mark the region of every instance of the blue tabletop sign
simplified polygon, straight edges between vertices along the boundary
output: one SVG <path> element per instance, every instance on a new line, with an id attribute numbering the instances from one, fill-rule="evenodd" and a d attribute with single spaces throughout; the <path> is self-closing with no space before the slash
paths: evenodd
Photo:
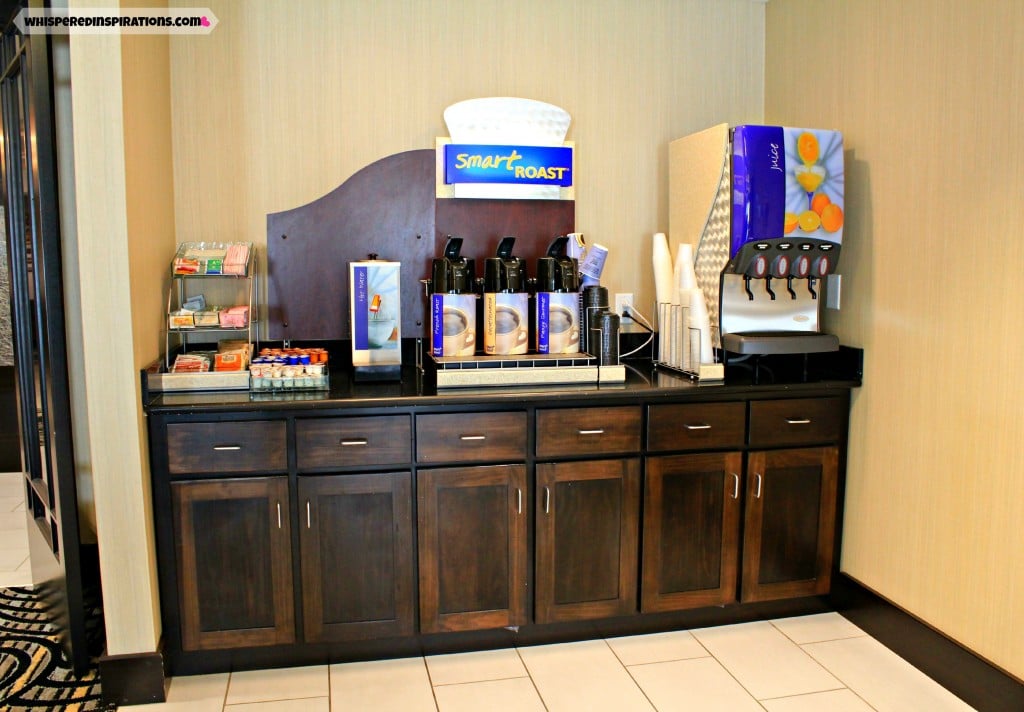
<path id="1" fill-rule="evenodd" d="M 564 146 L 524 146 L 445 144 L 444 149 L 445 184 L 466 183 L 487 183 L 549 185 L 567 187 L 572 186 L 572 148 Z"/>

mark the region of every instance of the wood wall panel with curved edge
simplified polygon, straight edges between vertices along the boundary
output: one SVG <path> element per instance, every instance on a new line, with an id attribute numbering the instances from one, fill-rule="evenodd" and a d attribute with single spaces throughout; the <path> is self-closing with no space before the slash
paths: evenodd
<path id="1" fill-rule="evenodd" d="M 424 299 L 419 280 L 427 274 L 434 248 L 435 151 L 430 148 L 394 154 L 364 167 L 334 190 L 309 204 L 267 216 L 268 338 L 286 340 L 334 340 L 350 338 L 348 263 L 366 259 L 370 253 L 401 263 L 402 333 L 410 337 L 424 333 Z"/>
<path id="2" fill-rule="evenodd" d="M 536 258 L 545 255 L 554 237 L 575 231 L 575 201 L 544 200 L 436 199 L 436 157 L 433 148 L 397 153 L 367 165 L 331 192 L 303 206 L 267 215 L 267 304 L 268 338 L 275 340 L 334 340 L 350 338 L 348 263 L 377 253 L 379 258 L 401 262 L 402 332 L 406 338 L 427 334 L 425 293 L 420 281 L 430 276 L 432 258 L 441 255 L 449 234 L 465 239 L 462 255 L 477 259 L 476 275 L 483 277 L 483 258 L 493 255 L 502 236 L 516 236 L 515 255 L 526 260 L 528 274 L 535 274 Z"/>

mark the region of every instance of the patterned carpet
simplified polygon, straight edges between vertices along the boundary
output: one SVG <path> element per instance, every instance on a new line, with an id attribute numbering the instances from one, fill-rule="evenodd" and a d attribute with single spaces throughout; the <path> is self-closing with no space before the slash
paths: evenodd
<path id="1" fill-rule="evenodd" d="M 100 682 L 95 662 L 81 678 L 75 676 L 59 642 L 47 606 L 41 602 L 36 592 L 27 588 L 0 588 L 0 711 L 21 712 L 31 710 L 64 710 L 71 712 L 111 709 L 102 704 Z M 91 638 L 102 640 L 102 618 L 97 614 L 90 623 Z"/>

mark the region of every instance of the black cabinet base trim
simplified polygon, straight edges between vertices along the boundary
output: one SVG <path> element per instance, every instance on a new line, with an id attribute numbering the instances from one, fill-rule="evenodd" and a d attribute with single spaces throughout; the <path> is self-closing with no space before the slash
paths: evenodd
<path id="1" fill-rule="evenodd" d="M 988 662 L 845 574 L 834 576 L 829 600 L 838 612 L 911 664 L 980 712 L 1004 712 L 1008 710 L 1024 710 L 1024 684 L 1013 676 Z"/>
<path id="2" fill-rule="evenodd" d="M 100 656 L 98 662 L 102 691 L 102 700 L 105 705 L 132 705 L 165 702 L 166 698 L 166 690 L 169 679 L 166 672 L 162 641 L 157 652 Z"/>

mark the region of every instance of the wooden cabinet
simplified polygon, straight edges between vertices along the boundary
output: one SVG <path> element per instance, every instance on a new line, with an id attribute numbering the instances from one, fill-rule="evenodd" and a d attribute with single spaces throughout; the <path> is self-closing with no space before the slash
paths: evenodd
<path id="1" fill-rule="evenodd" d="M 746 404 L 742 402 L 724 402 L 720 403 L 681 404 L 662 404 L 650 406 L 648 410 L 647 449 L 651 452 L 720 449 L 738 449 L 744 445 L 746 430 Z"/>
<path id="2" fill-rule="evenodd" d="M 747 463 L 748 481 L 747 486 L 741 600 L 745 602 L 824 594 L 829 591 L 833 557 L 838 471 L 838 448 L 824 447 L 749 452 Z"/>
<path id="3" fill-rule="evenodd" d="M 568 408 L 537 410 L 536 447 L 538 457 L 551 457 L 614 454 L 633 454 L 639 451 L 641 444 L 641 408 L 628 406 L 611 408 Z"/>
<path id="4" fill-rule="evenodd" d="M 284 421 L 221 421 L 172 423 L 167 426 L 167 450 L 168 470 L 173 475 L 199 476 L 205 473 L 213 473 L 217 476 L 228 473 L 263 473 L 286 470 L 287 466 L 286 426 Z"/>
<path id="5" fill-rule="evenodd" d="M 624 459 L 536 464 L 536 622 L 540 623 L 627 615 L 636 611 L 640 469 L 638 458 Z"/>
<path id="6" fill-rule="evenodd" d="M 415 614 L 411 477 L 409 472 L 359 475 L 305 476 L 298 478 L 299 526 L 305 639 L 310 642 L 344 641 L 407 635 L 414 633 Z"/>
<path id="7" fill-rule="evenodd" d="M 836 443 L 845 431 L 846 411 L 839 398 L 801 398 L 754 401 L 750 403 L 749 435 L 748 442 L 751 447 L 775 447 L 795 445 Z"/>
<path id="8" fill-rule="evenodd" d="M 427 633 L 513 626 L 527 623 L 527 481 L 525 464 L 453 468 L 421 469 L 417 472 L 418 503 L 419 587 L 420 629 Z"/>
<path id="9" fill-rule="evenodd" d="M 423 463 L 444 463 L 522 461 L 525 455 L 527 432 L 527 417 L 525 411 L 440 414 L 419 415 L 416 419 L 417 461 Z"/>
<path id="10" fill-rule="evenodd" d="M 708 617 L 700 608 L 827 594 L 835 561 L 848 399 L 839 388 L 748 391 L 691 388 L 669 393 L 652 386 L 650 391 L 508 394 L 489 410 L 471 395 L 453 394 L 450 401 L 333 403 L 221 406 L 207 414 L 199 405 L 150 413 L 154 508 L 168 660 L 174 673 L 226 671 L 237 664 L 303 664 L 324 654 L 342 659 L 406 655 L 416 651 L 504 645 L 523 635 L 531 641 L 577 638 L 593 631 L 639 632 Z M 516 635 L 502 629 L 528 625 Z"/>
<path id="11" fill-rule="evenodd" d="M 411 459 L 411 417 L 407 415 L 384 416 L 299 419 L 296 423 L 296 442 L 297 466 L 300 471 L 310 471 L 327 468 L 363 467 L 397 465 L 407 465 Z"/>
<path id="12" fill-rule="evenodd" d="M 292 566 L 287 477 L 247 477 L 236 479 L 177 482 L 171 484 L 177 560 L 178 600 L 181 625 L 181 645 L 184 650 L 205 650 L 290 643 L 295 641 Z"/>
<path id="13" fill-rule="evenodd" d="M 737 452 L 649 457 L 646 462 L 641 611 L 656 612 L 725 604 L 736 600 L 738 572 L 741 498 L 742 454 Z"/>

